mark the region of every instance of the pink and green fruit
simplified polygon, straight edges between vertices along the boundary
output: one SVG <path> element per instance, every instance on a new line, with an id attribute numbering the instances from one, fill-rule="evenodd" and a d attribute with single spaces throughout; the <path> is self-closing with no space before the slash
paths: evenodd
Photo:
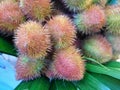
<path id="1" fill-rule="evenodd" d="M 109 32 L 116 35 L 120 35 L 120 5 L 114 5 L 112 6 L 108 6 L 106 9 L 106 25 L 108 32 Z"/>
<path id="2" fill-rule="evenodd" d="M 97 5 L 93 5 L 87 9 L 83 12 L 74 16 L 74 22 L 78 30 L 79 31 L 86 34 L 99 32 L 102 27 L 104 26 L 106 21 L 105 16 L 104 10 L 99 6 Z"/>
<path id="3" fill-rule="evenodd" d="M 101 35 L 95 35 L 97 36 L 92 36 L 84 40 L 84 42 L 82 48 L 84 55 L 86 56 L 94 59 L 101 63 L 103 63 L 107 62 L 111 60 L 113 55 L 112 50 L 112 48 L 110 44 L 107 40 L 106 38 Z"/>
<path id="4" fill-rule="evenodd" d="M 19 80 L 30 80 L 41 76 L 41 71 L 44 67 L 44 61 L 43 60 L 39 60 L 31 59 L 24 55 L 20 55 L 18 58 L 16 65 L 16 71 L 17 73 L 16 78 Z"/>

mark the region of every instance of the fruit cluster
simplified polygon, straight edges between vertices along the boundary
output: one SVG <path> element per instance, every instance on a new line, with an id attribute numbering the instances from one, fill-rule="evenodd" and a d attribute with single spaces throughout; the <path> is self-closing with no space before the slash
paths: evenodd
<path id="1" fill-rule="evenodd" d="M 16 70 L 17 74 L 15 78 L 25 80 L 30 80 L 40 76 L 44 75 L 51 79 L 54 78 L 60 79 L 64 79 L 69 81 L 73 81 L 80 80 L 84 77 L 85 69 L 85 61 L 87 62 L 84 57 L 93 58 L 99 63 L 104 63 L 109 61 L 113 59 L 118 59 L 120 52 L 120 40 L 119 42 L 120 36 L 120 5 L 108 5 L 106 0 L 49 0 L 2 0 L 0 3 L 0 32 L 5 35 L 14 35 L 14 42 L 18 52 L 18 59 L 16 65 Z"/>

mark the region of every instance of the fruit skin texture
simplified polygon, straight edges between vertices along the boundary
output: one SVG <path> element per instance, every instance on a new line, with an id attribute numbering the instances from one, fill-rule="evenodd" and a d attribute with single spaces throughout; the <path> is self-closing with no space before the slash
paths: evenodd
<path id="1" fill-rule="evenodd" d="M 99 32 L 101 28 L 105 25 L 105 20 L 106 22 L 105 17 L 105 16 L 104 12 L 100 6 L 96 5 L 92 5 L 90 8 L 86 9 L 83 13 L 75 15 L 74 18 L 74 23 L 76 26 L 78 30 L 79 31 L 86 34 Z"/>
<path id="2" fill-rule="evenodd" d="M 105 7 L 108 1 L 109 0 L 93 0 L 93 2 L 98 4 L 102 6 L 103 7 Z"/>
<path id="3" fill-rule="evenodd" d="M 20 55 L 18 58 L 16 65 L 16 71 L 17 73 L 16 78 L 19 80 L 25 80 L 25 81 L 33 79 L 37 77 L 41 76 L 41 71 L 43 67 L 44 69 L 44 61 L 43 60 L 39 60 L 31 59 L 24 55 Z"/>
<path id="4" fill-rule="evenodd" d="M 50 15 L 51 11 L 51 2 L 50 4 L 51 0 L 20 0 L 20 6 L 23 12 L 27 17 L 32 19 L 35 20 L 42 20 L 42 22 L 45 18 L 46 17 Z"/>
<path id="5" fill-rule="evenodd" d="M 105 33 L 107 34 L 105 35 L 107 39 L 110 43 L 112 47 L 113 51 L 113 59 L 119 59 L 120 53 L 120 36 L 118 35 L 114 35 L 109 33 Z"/>
<path id="6" fill-rule="evenodd" d="M 12 0 L 3 0 L 5 1 L 1 1 L 0 6 L 0 31 L 4 33 L 9 33 L 7 34 L 13 33 L 13 32 L 19 25 L 20 24 L 24 21 L 24 16 L 21 11 L 18 5 L 18 3 Z"/>
<path id="7" fill-rule="evenodd" d="M 75 49 L 76 48 L 72 46 L 67 49 L 61 50 L 57 52 L 56 52 L 53 63 L 52 64 L 48 70 L 46 74 L 47 74 L 46 76 L 50 78 L 54 78 L 63 79 L 70 81 L 72 81 L 81 80 L 84 76 L 85 68 L 85 64 L 81 57 L 80 52 L 79 54 L 79 50 Z"/>
<path id="8" fill-rule="evenodd" d="M 99 0 L 100 5 L 104 7 L 105 7 L 108 1 L 109 0 Z"/>
<path id="9" fill-rule="evenodd" d="M 15 44 L 18 49 L 18 50 L 20 54 L 24 54 L 31 58 L 42 58 L 46 56 L 47 55 L 47 51 L 49 51 L 51 47 L 50 35 L 48 31 L 49 30 L 45 28 L 40 24 L 34 21 L 29 21 L 25 23 L 20 25 L 16 31 L 15 40 Z"/>
<path id="10" fill-rule="evenodd" d="M 86 56 L 94 59 L 101 63 L 103 63 L 107 62 L 112 59 L 112 54 L 113 56 L 112 49 L 112 48 L 110 44 L 106 39 L 106 38 L 100 35 L 95 35 L 97 36 L 92 36 L 86 39 L 84 42 L 82 47 L 84 55 L 86 55 Z"/>
<path id="11" fill-rule="evenodd" d="M 72 22 L 67 16 L 63 15 L 56 15 L 58 16 L 54 16 L 51 20 L 50 18 L 50 21 L 48 21 L 46 26 L 49 30 L 51 35 L 52 35 L 54 45 L 56 49 L 62 49 L 70 46 L 74 43 L 76 36 L 76 30 L 74 29 L 76 29 L 73 23 Z"/>
<path id="12" fill-rule="evenodd" d="M 109 32 L 116 35 L 120 35 L 120 5 L 112 5 L 114 6 L 110 6 L 106 8 L 106 25 L 108 32 Z"/>
<path id="13" fill-rule="evenodd" d="M 83 10 L 90 6 L 92 4 L 93 0 L 62 0 L 62 1 L 65 5 L 70 11 L 74 11 L 74 12 Z"/>

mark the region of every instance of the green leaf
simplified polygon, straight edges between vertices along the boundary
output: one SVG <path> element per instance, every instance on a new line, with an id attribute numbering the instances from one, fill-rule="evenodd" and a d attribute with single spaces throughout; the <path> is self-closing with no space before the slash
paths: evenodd
<path id="1" fill-rule="evenodd" d="M 100 65 L 90 64 L 87 63 L 86 67 L 87 69 L 87 71 L 97 73 L 108 75 L 113 77 L 117 79 L 120 79 L 120 68 L 107 67 L 105 68 L 101 67 Z"/>
<path id="2" fill-rule="evenodd" d="M 30 88 L 33 82 L 32 79 L 31 81 L 27 81 L 29 82 L 25 81 L 21 82 L 15 89 L 16 90 L 31 90 L 28 88 Z"/>
<path id="3" fill-rule="evenodd" d="M 63 80 L 53 80 L 51 84 L 50 90 L 77 90 L 77 89 L 71 82 Z"/>
<path id="4" fill-rule="evenodd" d="M 5 39 L 1 37 L 0 38 L 0 52 L 6 53 L 12 55 L 16 56 L 16 50 L 12 43 Z"/>
<path id="5" fill-rule="evenodd" d="M 99 65 L 104 68 L 107 68 L 105 66 L 96 60 L 92 58 L 87 57 L 83 57 L 83 59 L 87 60 Z"/>
<path id="6" fill-rule="evenodd" d="M 43 77 L 39 77 L 41 78 L 37 78 L 33 80 L 29 81 L 25 82 L 27 81 L 23 81 L 15 90 L 49 90 L 50 84 L 49 80 L 47 79 L 49 78 Z"/>
<path id="7" fill-rule="evenodd" d="M 120 80 L 114 78 L 106 75 L 98 74 L 92 73 L 92 75 L 105 85 L 107 86 L 112 90 L 120 90 Z"/>
<path id="8" fill-rule="evenodd" d="M 115 61 L 111 61 L 107 63 L 104 65 L 108 67 L 120 68 L 120 62 Z"/>
<path id="9" fill-rule="evenodd" d="M 48 78 L 44 77 L 42 77 L 34 80 L 32 85 L 30 89 L 31 90 L 49 90 L 50 86 L 50 82 Z"/>
<path id="10" fill-rule="evenodd" d="M 108 87 L 102 83 L 90 74 L 88 73 L 86 73 L 84 79 L 80 81 L 76 82 L 74 82 L 74 84 L 77 88 L 77 90 L 110 90 L 109 87 Z"/>

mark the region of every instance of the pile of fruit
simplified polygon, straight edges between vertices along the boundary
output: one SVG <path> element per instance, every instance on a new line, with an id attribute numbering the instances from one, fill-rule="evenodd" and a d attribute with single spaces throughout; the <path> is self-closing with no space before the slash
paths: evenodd
<path id="1" fill-rule="evenodd" d="M 41 76 L 42 75 L 47 77 L 51 79 L 62 79 L 70 81 L 77 81 L 83 79 L 84 75 L 86 71 L 86 62 L 93 61 L 91 62 L 102 64 L 100 63 L 105 63 L 113 59 L 118 59 L 120 54 L 120 45 L 119 47 L 120 41 L 120 7 L 119 3 L 114 5 L 108 5 L 109 0 L 53 0 L 0 0 L 0 33 L 4 35 L 9 36 L 13 35 L 14 39 L 14 43 L 18 52 L 18 59 L 16 65 L 16 70 L 17 74 L 15 78 L 27 81 Z"/>

